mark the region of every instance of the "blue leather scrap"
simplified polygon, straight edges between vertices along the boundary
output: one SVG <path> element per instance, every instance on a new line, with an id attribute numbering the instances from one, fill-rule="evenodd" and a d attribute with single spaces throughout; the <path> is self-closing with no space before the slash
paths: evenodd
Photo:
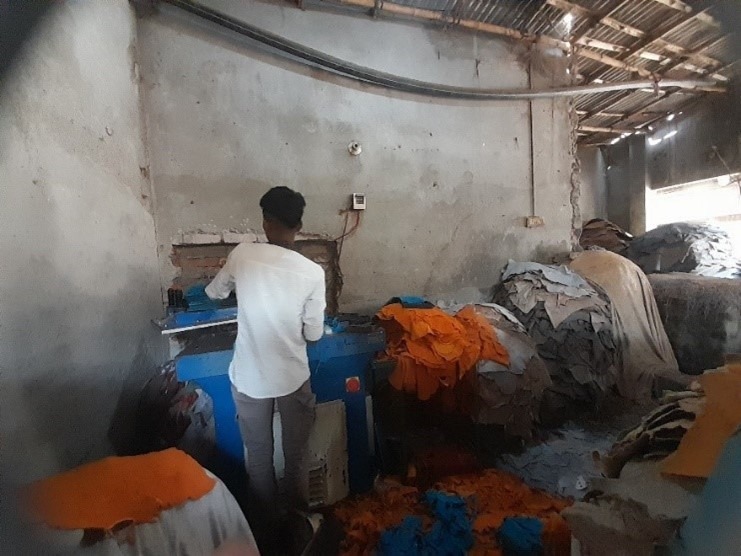
<path id="1" fill-rule="evenodd" d="M 474 538 L 465 500 L 458 496 L 446 494 L 438 491 L 430 490 L 425 495 L 425 501 L 429 505 L 436 520 L 431 530 L 425 536 L 421 529 L 421 519 L 416 516 L 407 516 L 402 524 L 383 533 L 378 548 L 379 555 L 388 556 L 464 556 L 474 544 Z"/>
<path id="2" fill-rule="evenodd" d="M 505 519 L 498 532 L 498 539 L 505 556 L 539 556 L 543 550 L 542 538 L 543 524 L 541 520 L 537 518 L 527 517 L 514 517 Z"/>

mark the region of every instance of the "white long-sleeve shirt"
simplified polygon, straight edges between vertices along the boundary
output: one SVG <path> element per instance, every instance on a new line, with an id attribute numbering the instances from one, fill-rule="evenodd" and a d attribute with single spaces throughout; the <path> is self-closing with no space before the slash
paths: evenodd
<path id="1" fill-rule="evenodd" d="M 325 280 L 323 268 L 298 253 L 275 245 L 242 243 L 232 251 L 222 269 L 205 290 L 211 299 L 224 299 L 236 288 L 238 307 L 238 333 L 234 348 L 234 354 L 229 370 L 230 379 L 236 390 L 252 398 L 272 398 L 287 395 L 297 390 L 310 376 L 305 342 L 319 340 L 323 334 L 325 301 Z"/>

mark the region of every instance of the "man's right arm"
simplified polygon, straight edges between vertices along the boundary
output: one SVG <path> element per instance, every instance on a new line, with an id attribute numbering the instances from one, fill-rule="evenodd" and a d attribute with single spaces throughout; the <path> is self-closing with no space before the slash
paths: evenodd
<path id="1" fill-rule="evenodd" d="M 311 293 L 304 306 L 303 321 L 303 334 L 306 341 L 313 342 L 318 341 L 323 336 L 324 328 L 324 314 L 326 307 L 326 300 L 324 275 L 323 271 L 321 276 L 317 278 Z"/>

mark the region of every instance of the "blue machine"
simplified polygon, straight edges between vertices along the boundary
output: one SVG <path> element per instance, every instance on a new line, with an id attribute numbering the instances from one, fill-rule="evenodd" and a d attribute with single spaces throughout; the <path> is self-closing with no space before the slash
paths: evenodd
<path id="1" fill-rule="evenodd" d="M 373 458 L 372 411 L 368 395 L 367 374 L 375 354 L 385 348 L 385 337 L 380 329 L 374 328 L 369 331 L 349 332 L 327 335 L 317 342 L 309 345 L 308 350 L 312 389 L 319 403 L 341 400 L 345 403 L 347 419 L 349 484 L 351 493 L 365 492 L 372 487 L 375 469 Z M 228 483 L 244 472 L 244 453 L 227 371 L 233 355 L 234 333 L 212 333 L 205 345 L 185 349 L 175 360 L 178 379 L 182 381 L 193 381 L 212 397 L 214 406 L 217 452 L 211 470 Z M 232 322 L 232 314 L 225 310 L 177 313 L 162 325 L 166 334 Z"/>

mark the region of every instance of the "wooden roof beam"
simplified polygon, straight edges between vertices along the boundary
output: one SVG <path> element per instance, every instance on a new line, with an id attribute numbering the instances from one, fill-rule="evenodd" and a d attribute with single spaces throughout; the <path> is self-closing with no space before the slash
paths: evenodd
<path id="1" fill-rule="evenodd" d="M 546 4 L 557 8 L 567 13 L 574 13 L 583 17 L 597 20 L 597 22 L 630 35 L 634 36 L 641 39 L 646 33 L 639 29 L 619 22 L 610 15 L 601 16 L 597 14 L 589 9 L 582 6 L 566 0 L 546 0 Z M 614 13 L 614 9 L 609 13 Z"/>
<path id="2" fill-rule="evenodd" d="M 643 68 L 638 67 L 621 60 L 584 48 L 580 48 L 575 51 L 575 55 L 594 60 L 606 65 L 617 68 L 640 75 L 642 77 L 650 79 L 654 77 L 653 73 Z"/>
<path id="3" fill-rule="evenodd" d="M 584 133 L 607 133 L 619 135 L 630 134 L 635 133 L 635 129 L 624 128 L 606 127 L 579 125 L 577 131 Z"/>
<path id="4" fill-rule="evenodd" d="M 664 5 L 668 7 L 688 14 L 693 13 L 694 8 L 688 4 L 680 0 L 651 0 L 654 2 Z M 713 17 L 705 11 L 704 11 L 697 14 L 697 19 L 708 25 L 716 27 L 720 27 L 720 23 Z"/>
<path id="5" fill-rule="evenodd" d="M 576 110 L 577 114 L 581 116 L 587 116 L 592 117 L 596 116 L 601 117 L 618 118 L 622 118 L 626 115 L 622 113 L 600 111 L 598 112 L 590 113 L 586 111 L 582 110 Z"/>
<path id="6" fill-rule="evenodd" d="M 691 13 L 693 11 L 691 6 L 686 4 L 680 0 L 652 0 L 655 2 L 671 8 L 680 11 L 687 13 Z"/>

